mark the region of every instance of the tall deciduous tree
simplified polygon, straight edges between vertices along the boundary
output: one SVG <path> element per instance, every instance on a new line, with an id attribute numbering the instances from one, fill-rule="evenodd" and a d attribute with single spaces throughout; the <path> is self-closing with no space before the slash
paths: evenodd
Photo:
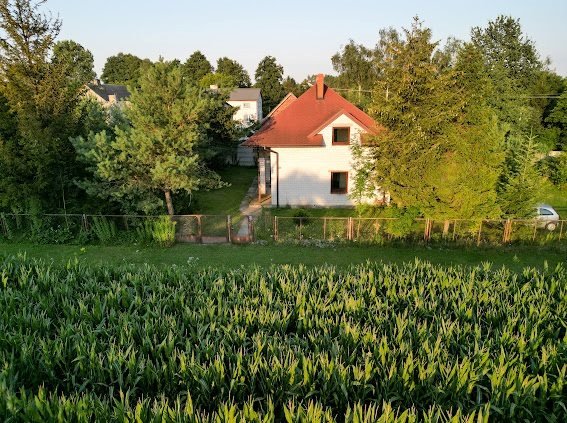
<path id="1" fill-rule="evenodd" d="M 195 51 L 187 60 L 183 65 L 183 75 L 186 79 L 187 82 L 194 85 L 198 85 L 200 80 L 206 75 L 213 72 L 213 67 L 204 54 L 199 51 Z"/>
<path id="2" fill-rule="evenodd" d="M 256 87 L 261 89 L 263 101 L 263 113 L 265 117 L 283 98 L 286 94 L 284 91 L 282 83 L 284 70 L 282 66 L 278 64 L 275 57 L 271 56 L 265 56 L 260 62 L 255 73 Z"/>
<path id="3" fill-rule="evenodd" d="M 77 127 L 75 109 L 83 90 L 78 82 L 84 77 L 81 61 L 75 62 L 73 55 L 62 54 L 65 48 L 57 48 L 52 59 L 51 54 L 62 23 L 43 14 L 41 10 L 44 1 L 22 0 L 0 0 L 0 29 L 4 36 L 0 40 L 0 92 L 5 98 L 18 124 L 18 134 L 0 143 L 0 166 L 3 176 L 0 180 L 0 202 L 12 205 L 27 203 L 31 198 L 42 200 L 45 207 L 65 206 L 61 201 L 72 186 L 71 181 L 76 170 L 74 150 L 68 140 Z M 84 52 L 74 44 L 72 50 Z"/>
<path id="4" fill-rule="evenodd" d="M 237 87 L 245 88 L 251 86 L 250 76 L 243 66 L 236 61 L 231 59 L 227 57 L 222 57 L 217 60 L 217 67 L 216 72 L 222 74 L 231 76 L 234 80 Z"/>
<path id="5" fill-rule="evenodd" d="M 131 54 L 119 53 L 116 55 L 108 58 L 103 69 L 101 77 L 104 82 L 108 84 L 117 84 L 130 86 L 134 87 L 138 85 L 138 81 L 141 75 L 152 63 L 147 59 L 143 59 Z"/>
<path id="6" fill-rule="evenodd" d="M 538 73 L 542 70 L 543 66 L 533 42 L 523 33 L 519 20 L 508 16 L 498 16 L 495 21 L 490 21 L 485 28 L 476 27 L 472 29 L 471 38 L 474 45 L 478 47 L 483 54 L 488 72 L 494 88 L 493 95 L 488 99 L 498 114 L 502 128 L 508 136 L 524 136 L 538 129 L 541 123 L 541 111 L 535 108 L 529 97 L 537 81 Z"/>
<path id="7" fill-rule="evenodd" d="M 75 146 L 83 158 L 90 163 L 95 178 L 94 184 L 101 183 L 110 189 L 106 194 L 119 201 L 123 198 L 131 198 L 141 193 L 161 192 L 170 215 L 174 214 L 173 193 L 178 192 L 191 192 L 202 187 L 212 188 L 220 185 L 220 179 L 215 173 L 207 169 L 197 151 L 201 144 L 206 141 L 202 116 L 208 110 L 211 99 L 202 93 L 200 89 L 187 83 L 178 67 L 172 67 L 163 62 L 157 62 L 140 78 L 140 88 L 132 92 L 131 107 L 126 112 L 132 126 L 117 129 L 115 139 L 104 132 L 85 139 L 75 140 Z M 146 194 L 144 198 L 152 198 Z"/>
<path id="8" fill-rule="evenodd" d="M 338 83 L 341 87 L 353 90 L 346 96 L 355 101 L 361 106 L 369 97 L 366 92 L 372 88 L 377 76 L 377 68 L 374 63 L 372 50 L 360 44 L 356 44 L 352 39 L 344 46 L 341 51 L 335 54 L 331 59 L 334 70 L 339 74 Z"/>
<path id="9" fill-rule="evenodd" d="M 76 42 L 71 40 L 58 41 L 53 48 L 52 62 L 61 67 L 66 67 L 69 71 L 64 73 L 69 79 L 70 84 L 74 84 L 80 87 L 94 79 L 96 75 L 94 71 L 94 59 L 92 53 Z"/>

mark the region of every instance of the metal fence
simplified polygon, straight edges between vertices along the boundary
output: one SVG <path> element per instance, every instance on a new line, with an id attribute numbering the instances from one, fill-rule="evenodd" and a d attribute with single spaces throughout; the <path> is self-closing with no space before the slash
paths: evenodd
<path id="1" fill-rule="evenodd" d="M 56 214 L 10 214 L 0 213 L 0 239 L 58 244 L 95 242 L 108 243 L 129 243 L 151 241 L 154 233 L 159 230 L 158 223 L 165 216 L 117 215 Z M 178 215 L 170 218 L 171 222 L 176 222 L 171 227 L 171 232 L 172 241 L 192 243 L 225 243 L 237 238 L 243 218 L 234 219 L 230 216 L 222 215 Z M 248 235 L 239 238 L 241 242 L 249 242 Z"/>
<path id="2" fill-rule="evenodd" d="M 281 217 L 264 215 L 254 224 L 257 239 L 272 240 L 277 242 L 294 241 L 320 241 L 335 242 L 348 241 L 362 243 L 384 243 L 396 241 L 415 242 L 448 242 L 473 245 L 498 245 L 523 242 L 540 244 L 555 243 L 567 243 L 567 220 L 558 221 L 552 230 L 535 220 L 464 220 L 460 219 L 448 220 L 388 218 L 338 217 Z"/>
<path id="3" fill-rule="evenodd" d="M 171 217 L 130 215 L 46 214 L 41 215 L 0 213 L 0 239 L 55 244 L 75 243 L 80 244 L 92 242 L 128 244 L 155 240 L 155 232 L 160 230 L 159 221 L 176 222 L 171 227 L 171 242 L 202 243 L 248 243 L 254 240 L 280 242 L 312 241 L 335 242 L 350 242 L 380 244 L 394 242 L 422 243 L 427 242 L 445 242 L 470 245 L 501 245 L 513 243 L 547 244 L 556 243 L 567 243 L 567 220 L 558 221 L 553 231 L 534 220 L 485 220 L 477 221 L 457 219 L 451 220 L 345 217 L 277 217 L 266 213 L 255 219 L 249 216 L 234 217 L 226 215 L 180 215 Z"/>

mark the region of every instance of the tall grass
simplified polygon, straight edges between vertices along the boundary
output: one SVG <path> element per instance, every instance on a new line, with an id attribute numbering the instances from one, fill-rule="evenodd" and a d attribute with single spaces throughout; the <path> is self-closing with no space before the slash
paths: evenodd
<path id="1" fill-rule="evenodd" d="M 567 272 L 563 266 L 542 271 L 527 269 L 519 274 L 485 265 L 474 268 L 443 268 L 420 262 L 397 266 L 368 263 L 340 271 L 328 266 L 314 269 L 301 266 L 274 267 L 266 271 L 255 268 L 222 271 L 210 269 L 138 267 L 90 267 L 74 262 L 61 266 L 10 256 L 0 263 L 0 420 L 31 421 L 59 420 L 96 421 L 343 421 L 354 422 L 397 421 L 485 421 L 489 416 L 496 420 L 563 421 L 567 418 L 565 378 L 567 369 Z"/>

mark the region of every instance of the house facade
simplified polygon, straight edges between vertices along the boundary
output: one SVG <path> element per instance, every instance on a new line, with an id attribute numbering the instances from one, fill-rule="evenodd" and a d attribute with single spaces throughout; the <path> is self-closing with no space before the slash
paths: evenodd
<path id="1" fill-rule="evenodd" d="M 246 141 L 244 145 L 258 150 L 259 180 L 259 194 L 271 195 L 271 204 L 276 207 L 285 206 L 311 206 L 322 207 L 353 206 L 356 202 L 350 197 L 355 177 L 352 150 L 352 143 L 360 143 L 362 134 L 378 133 L 381 129 L 368 115 L 325 85 L 323 75 L 318 75 L 316 84 L 298 98 L 286 96 L 284 105 L 276 107 L 276 112 L 267 118 L 261 128 Z M 363 201 L 373 203 L 387 202 L 387 196 L 378 191 L 375 196 Z"/>
<path id="2" fill-rule="evenodd" d="M 237 88 L 231 92 L 227 103 L 236 109 L 232 119 L 239 122 L 242 126 L 249 126 L 253 123 L 262 121 L 263 117 L 262 110 L 262 101 L 261 90 L 258 88 Z"/>

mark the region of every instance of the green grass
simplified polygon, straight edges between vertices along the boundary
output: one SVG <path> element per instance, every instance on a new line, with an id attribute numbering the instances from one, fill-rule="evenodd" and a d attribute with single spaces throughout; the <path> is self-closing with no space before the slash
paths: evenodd
<path id="1" fill-rule="evenodd" d="M 547 182 L 544 186 L 542 192 L 542 201 L 552 206 L 559 214 L 562 219 L 567 219 L 567 185 L 557 186 Z"/>
<path id="2" fill-rule="evenodd" d="M 239 207 L 254 179 L 257 174 L 257 168 L 251 168 L 231 166 L 218 172 L 224 182 L 230 183 L 230 186 L 216 190 L 195 192 L 194 197 L 194 206 L 191 212 L 197 214 L 220 215 L 231 215 L 235 216 L 239 214 Z"/>
<path id="3" fill-rule="evenodd" d="M 370 246 L 340 245 L 323 247 L 288 245 L 247 245 L 243 246 L 229 245 L 177 245 L 171 248 L 132 246 L 89 246 L 10 244 L 0 244 L 0 254 L 11 254 L 26 253 L 29 257 L 45 259 L 61 263 L 75 257 L 82 262 L 93 264 L 114 264 L 127 263 L 131 264 L 180 265 L 190 264 L 197 267 L 235 268 L 244 265 L 256 265 L 267 267 L 273 264 L 301 264 L 312 266 L 328 263 L 343 267 L 357 263 L 363 263 L 368 260 L 389 263 L 402 263 L 419 259 L 442 265 L 477 265 L 484 262 L 490 262 L 498 267 L 505 266 L 516 271 L 528 266 L 542 268 L 545 262 L 554 267 L 559 263 L 567 263 L 567 250 L 562 247 L 541 247 L 521 246 L 494 248 L 450 248 L 414 246 Z"/>

